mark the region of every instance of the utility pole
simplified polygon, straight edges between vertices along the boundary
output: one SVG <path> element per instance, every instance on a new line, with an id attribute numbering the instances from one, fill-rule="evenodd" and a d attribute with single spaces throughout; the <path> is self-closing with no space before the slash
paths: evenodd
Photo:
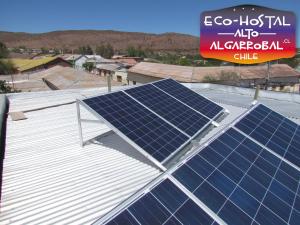
<path id="1" fill-rule="evenodd" d="M 270 78 L 270 61 L 268 61 L 267 64 L 267 76 L 265 84 L 265 90 L 269 89 L 268 88 L 268 86 Z"/>
<path id="2" fill-rule="evenodd" d="M 12 89 L 14 89 L 14 80 L 12 72 L 11 75 L 11 79 L 12 85 Z"/>
<path id="3" fill-rule="evenodd" d="M 108 88 L 108 92 L 111 92 L 111 72 L 109 72 L 107 78 Z"/>

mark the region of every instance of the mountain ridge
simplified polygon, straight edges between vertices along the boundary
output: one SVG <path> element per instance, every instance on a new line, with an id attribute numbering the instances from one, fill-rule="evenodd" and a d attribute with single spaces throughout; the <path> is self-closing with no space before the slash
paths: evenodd
<path id="1" fill-rule="evenodd" d="M 89 45 L 94 48 L 98 45 L 109 43 L 113 46 L 115 50 L 120 51 L 124 50 L 129 46 L 133 46 L 137 47 L 139 46 L 144 49 L 150 49 L 154 51 L 172 52 L 197 53 L 199 45 L 199 37 L 187 34 L 173 32 L 169 32 L 158 34 L 153 33 L 135 32 L 108 30 L 58 30 L 42 33 L 13 32 L 5 31 L 0 31 L 0 41 L 5 43 L 9 47 L 25 46 L 29 48 L 40 48 L 44 47 L 49 48 L 61 48 L 75 49 L 83 45 Z"/>

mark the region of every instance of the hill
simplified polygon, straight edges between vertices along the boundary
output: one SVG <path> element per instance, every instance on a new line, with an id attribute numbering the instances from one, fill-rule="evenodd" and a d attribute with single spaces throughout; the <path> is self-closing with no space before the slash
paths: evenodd
<path id="1" fill-rule="evenodd" d="M 43 47 L 50 48 L 61 48 L 76 49 L 80 46 L 85 45 L 89 45 L 93 47 L 105 43 L 109 43 L 113 46 L 115 50 L 125 50 L 129 45 L 136 46 L 140 46 L 144 49 L 148 48 L 154 51 L 191 53 L 198 53 L 199 38 L 191 35 L 176 33 L 153 34 L 149 33 L 127 32 L 104 30 L 67 30 L 65 31 L 57 31 L 45 33 L 39 33 L 37 34 L 33 33 L 11 32 L 0 31 L 0 41 L 5 43 L 9 47 L 14 47 L 25 46 L 29 48 L 39 48 Z"/>

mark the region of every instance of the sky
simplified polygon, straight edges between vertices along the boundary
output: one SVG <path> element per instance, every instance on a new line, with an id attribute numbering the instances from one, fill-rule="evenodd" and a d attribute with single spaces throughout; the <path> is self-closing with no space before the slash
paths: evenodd
<path id="1" fill-rule="evenodd" d="M 251 4 L 264 6 L 282 10 L 293 11 L 297 17 L 297 45 L 300 46 L 300 0 L 258 0 L 246 1 L 240 0 L 236 1 L 222 0 L 140 0 L 88 0 L 84 1 L 66 0 L 1 0 L 0 9 L 0 31 L 6 31 L 39 33 L 57 30 L 80 30 L 84 29 L 101 30 L 112 30 L 153 33 L 176 32 L 200 36 L 200 30 L 199 19 L 202 11 L 218 9 L 243 4 Z"/>

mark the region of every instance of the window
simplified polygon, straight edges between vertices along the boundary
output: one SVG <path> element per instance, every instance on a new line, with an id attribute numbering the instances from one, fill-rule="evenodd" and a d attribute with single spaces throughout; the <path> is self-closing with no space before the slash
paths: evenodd
<path id="1" fill-rule="evenodd" d="M 122 76 L 117 75 L 119 76 L 117 76 L 117 81 L 120 82 L 122 82 Z"/>

